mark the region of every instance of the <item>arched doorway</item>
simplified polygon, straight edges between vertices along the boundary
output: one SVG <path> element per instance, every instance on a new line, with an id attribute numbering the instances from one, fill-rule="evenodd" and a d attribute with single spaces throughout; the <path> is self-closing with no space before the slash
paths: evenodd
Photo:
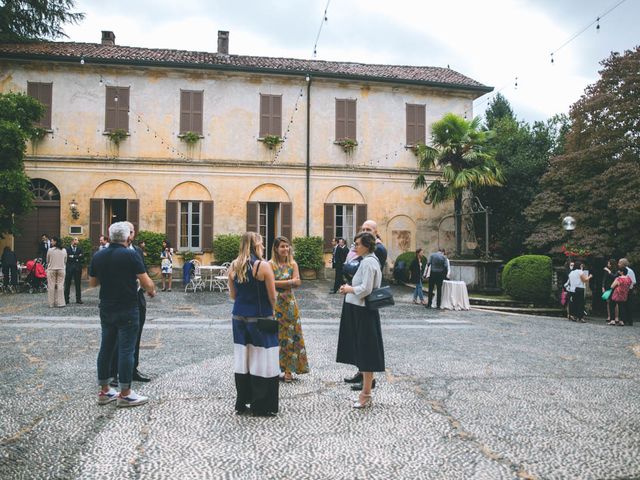
<path id="1" fill-rule="evenodd" d="M 38 243 L 42 234 L 45 234 L 50 237 L 60 235 L 60 193 L 56 186 L 47 180 L 39 178 L 31 179 L 31 190 L 34 196 L 34 203 L 35 209 L 18 220 L 18 226 L 20 234 L 15 236 L 14 241 L 14 250 L 19 260 L 23 262 L 36 257 L 38 248 Z"/>

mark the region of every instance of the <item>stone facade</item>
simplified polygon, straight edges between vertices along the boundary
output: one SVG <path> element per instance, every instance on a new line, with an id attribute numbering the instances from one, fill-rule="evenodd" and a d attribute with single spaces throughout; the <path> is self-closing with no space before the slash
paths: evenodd
<path id="1" fill-rule="evenodd" d="M 430 137 L 429 126 L 448 112 L 472 116 L 472 100 L 491 89 L 483 86 L 435 82 L 331 74 L 324 72 L 294 72 L 286 68 L 235 68 L 215 69 L 205 65 L 124 61 L 117 59 L 83 57 L 81 63 L 71 54 L 30 54 L 0 45 L 0 91 L 26 91 L 28 82 L 52 83 L 52 122 L 50 134 L 29 149 L 25 168 L 28 176 L 47 180 L 60 191 L 60 234 L 67 235 L 71 226 L 83 226 L 83 235 L 107 230 L 110 209 L 129 209 L 125 216 L 130 216 L 133 203 L 120 207 L 120 200 L 136 201 L 138 230 L 168 231 L 167 202 L 212 202 L 212 232 L 199 232 L 201 241 L 222 233 L 240 233 L 248 229 L 250 202 L 262 203 L 265 214 L 277 217 L 271 224 L 270 236 L 287 232 L 291 237 L 328 234 L 325 204 L 366 205 L 366 217 L 376 220 L 392 261 L 400 252 L 417 247 L 436 248 L 438 219 L 451 210 L 450 204 L 436 209 L 422 204 L 423 192 L 411 188 L 416 174 L 416 156 L 406 143 L 406 104 L 426 105 L 426 139 Z M 116 147 L 105 131 L 105 91 L 108 86 L 129 87 L 128 136 Z M 203 136 L 191 146 L 180 139 L 180 90 L 203 91 Z M 282 144 L 270 150 L 260 139 L 260 94 L 282 95 Z M 356 99 L 357 146 L 348 154 L 335 142 L 336 99 Z M 213 260 L 209 245 L 201 245 L 205 264 Z M 80 218 L 73 219 L 68 207 L 75 199 Z M 101 199 L 99 217 L 94 209 L 91 199 Z M 290 204 L 290 219 L 284 220 L 285 204 Z M 28 241 L 9 237 L 4 243 Z M 207 221 L 201 221 L 200 229 L 209 229 Z"/>

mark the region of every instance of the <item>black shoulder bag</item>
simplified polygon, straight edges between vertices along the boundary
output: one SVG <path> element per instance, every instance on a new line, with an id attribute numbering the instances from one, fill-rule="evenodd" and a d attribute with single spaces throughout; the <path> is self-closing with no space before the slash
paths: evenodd
<path id="1" fill-rule="evenodd" d="M 279 327 L 278 321 L 272 318 L 257 318 L 257 329 L 261 332 L 267 334 L 277 334 Z M 259 307 L 260 312 L 262 315 L 262 310 L 260 298 L 260 293 L 258 283 L 257 274 L 259 270 L 262 261 L 258 259 L 258 265 L 256 269 L 256 275 L 252 275 L 256 284 L 256 289 Z"/>
<path id="2" fill-rule="evenodd" d="M 386 307 L 395 305 L 394 299 L 391 290 L 390 286 L 385 286 L 373 290 L 365 299 L 365 303 L 366 307 L 370 310 L 377 310 Z"/>

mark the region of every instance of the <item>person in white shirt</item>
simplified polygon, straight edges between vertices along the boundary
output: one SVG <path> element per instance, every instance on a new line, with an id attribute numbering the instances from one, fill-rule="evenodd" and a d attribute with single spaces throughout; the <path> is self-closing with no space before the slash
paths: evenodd
<path id="1" fill-rule="evenodd" d="M 585 295 L 585 283 L 589 281 L 593 276 L 584 272 L 582 262 L 575 262 L 573 270 L 569 273 L 569 277 L 565 285 L 570 296 L 569 301 L 569 320 L 587 323 L 584 319 Z"/>

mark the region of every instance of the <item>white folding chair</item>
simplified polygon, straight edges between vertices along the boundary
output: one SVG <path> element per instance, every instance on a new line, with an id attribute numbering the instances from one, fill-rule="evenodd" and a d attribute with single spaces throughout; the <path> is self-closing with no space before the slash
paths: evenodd
<path id="1" fill-rule="evenodd" d="M 195 292 L 199 290 L 203 291 L 206 285 L 202 277 L 200 267 L 201 265 L 199 261 L 195 259 L 191 261 L 194 267 L 193 274 L 189 282 L 185 287 L 185 292 L 191 291 Z"/>
<path id="2" fill-rule="evenodd" d="M 226 267 L 225 270 L 221 271 L 219 275 L 216 275 L 213 279 L 213 289 L 217 289 L 222 292 L 224 291 L 228 291 L 228 276 L 230 264 L 229 263 L 221 265 Z"/>

